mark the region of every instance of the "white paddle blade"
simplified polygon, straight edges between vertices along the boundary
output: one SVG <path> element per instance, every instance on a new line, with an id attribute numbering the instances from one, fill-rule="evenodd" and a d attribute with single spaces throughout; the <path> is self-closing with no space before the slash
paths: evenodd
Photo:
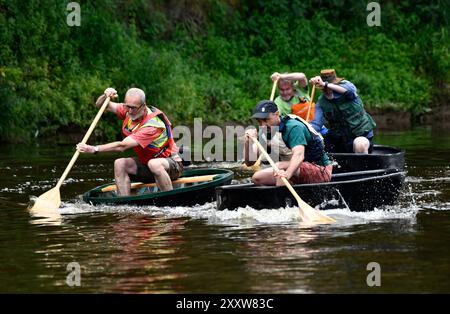
<path id="1" fill-rule="evenodd" d="M 300 210 L 300 216 L 303 222 L 312 223 L 323 224 L 327 224 L 334 223 L 337 221 L 336 220 L 326 215 L 320 211 L 312 207 L 308 204 L 302 200 L 300 198 L 300 202 L 298 199 L 298 203 Z"/>
<path id="2" fill-rule="evenodd" d="M 61 204 L 60 195 L 59 189 L 53 188 L 43 194 L 37 198 L 32 208 L 29 209 L 30 214 L 34 216 L 40 217 L 55 218 L 60 218 L 61 216 L 58 210 Z"/>

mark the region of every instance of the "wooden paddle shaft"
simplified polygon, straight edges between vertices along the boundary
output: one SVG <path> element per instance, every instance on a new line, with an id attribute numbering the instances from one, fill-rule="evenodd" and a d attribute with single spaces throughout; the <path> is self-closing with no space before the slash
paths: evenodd
<path id="1" fill-rule="evenodd" d="M 316 88 L 315 84 L 313 84 L 310 100 L 309 106 L 308 109 L 307 115 L 305 120 L 308 122 L 309 122 L 310 113 L 312 106 L 313 101 L 315 92 L 315 86 Z"/>
<path id="2" fill-rule="evenodd" d="M 279 169 L 274 162 L 270 156 L 256 138 L 252 137 L 252 139 L 254 142 L 258 147 L 260 151 L 269 162 L 275 171 L 276 172 L 280 171 L 279 170 Z M 297 196 L 299 199 L 299 197 L 295 191 L 292 187 L 289 181 L 285 177 L 281 177 L 281 178 L 285 184 L 297 200 Z"/>
<path id="3" fill-rule="evenodd" d="M 277 85 L 278 79 L 275 81 L 274 81 L 270 97 L 270 100 L 273 101 Z M 257 160 L 253 166 L 255 167 L 259 167 L 260 164 L 262 159 L 262 155 L 260 155 Z"/>
<path id="4" fill-rule="evenodd" d="M 248 166 L 250 167 L 245 166 L 245 163 L 242 165 L 246 167 L 244 168 L 255 170 L 260 168 L 260 164 L 262 159 L 262 155 L 259 155 L 258 158 L 255 163 L 251 166 Z M 274 81 L 270 97 L 270 99 L 272 102 L 274 98 L 277 85 L 278 79 L 275 81 Z"/>
<path id="5" fill-rule="evenodd" d="M 193 183 L 196 182 L 200 182 L 211 181 L 217 175 L 204 175 L 202 176 L 188 177 L 180 178 L 174 181 L 172 181 L 172 184 Z M 156 183 L 143 183 L 137 182 L 131 184 L 131 189 L 133 189 L 145 187 L 151 187 L 156 186 Z M 105 187 L 101 190 L 102 192 L 115 191 L 116 189 L 116 185 L 110 185 Z"/>
<path id="6" fill-rule="evenodd" d="M 304 202 L 293 188 L 289 181 L 285 177 L 281 177 L 284 183 L 292 194 L 296 200 L 298 204 L 300 212 L 300 215 L 303 221 L 323 223 L 330 223 L 335 222 L 335 220 L 321 213 L 313 208 L 308 204 Z M 278 172 L 280 168 L 278 168 L 264 148 L 259 142 L 256 138 L 252 137 L 252 139 L 259 149 L 269 162 L 275 171 Z"/>
<path id="7" fill-rule="evenodd" d="M 258 147 L 260 151 L 269 162 L 270 164 L 273 168 L 275 172 L 279 172 L 279 169 L 274 162 L 270 156 L 256 138 L 252 137 L 251 137 L 253 141 Z M 300 203 L 304 203 L 299 196 L 290 183 L 285 177 L 281 177 L 282 180 L 292 194 L 299 204 L 300 207 Z"/>
<path id="8" fill-rule="evenodd" d="M 94 119 L 90 126 L 90 127 L 81 142 L 83 144 L 85 144 L 89 138 L 94 129 L 103 113 L 108 105 L 109 105 L 110 97 L 107 97 L 104 102 Z M 80 153 L 78 150 L 77 150 L 70 161 L 63 174 L 59 180 L 55 188 L 59 189 L 62 184 L 76 161 Z"/>
<path id="9" fill-rule="evenodd" d="M 269 154 L 268 154 L 260 143 L 254 138 L 252 138 L 257 145 L 258 145 L 259 149 L 268 161 L 275 171 L 276 172 L 280 171 L 279 170 L 279 169 L 271 158 Z M 300 205 L 300 204 L 302 201 L 301 199 L 290 183 L 286 177 L 281 177 L 282 180 L 286 186 Z"/>
<path id="10" fill-rule="evenodd" d="M 278 79 L 273 83 L 272 92 L 271 90 L 270 100 L 273 101 L 274 99 L 276 89 L 277 85 Z"/>

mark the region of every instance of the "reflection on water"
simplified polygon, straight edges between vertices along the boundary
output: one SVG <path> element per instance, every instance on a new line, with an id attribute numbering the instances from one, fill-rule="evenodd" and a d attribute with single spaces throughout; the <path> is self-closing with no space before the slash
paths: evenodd
<path id="1" fill-rule="evenodd" d="M 114 206 L 93 206 L 82 201 L 79 195 L 95 186 L 111 181 L 113 156 L 84 156 L 78 160 L 61 189 L 62 219 L 60 225 L 30 217 L 26 209 L 31 197 L 40 195 L 54 186 L 73 153 L 73 147 L 31 148 L 3 147 L 0 153 L 0 292 L 99 292 L 122 293 L 278 293 L 407 292 L 450 292 L 450 247 L 447 242 L 450 229 L 450 166 L 448 162 L 450 138 L 422 127 L 411 132 L 377 134 L 378 144 L 398 146 L 406 150 L 407 176 L 404 190 L 397 205 L 365 213 L 350 212 L 346 209 L 335 209 L 326 213 L 338 221 L 334 225 L 305 226 L 299 223 L 298 207 L 259 211 L 248 207 L 232 211 L 217 211 L 213 202 L 192 207 Z M 371 288 L 366 285 L 367 264 L 372 261 L 380 263 L 382 271 L 382 287 Z M 81 265 L 81 287 L 68 287 L 66 283 L 66 265 L 74 261 Z M 211 166 L 229 168 L 238 171 L 240 163 L 218 163 Z M 249 172 L 239 171 L 234 182 L 248 182 Z M 206 163 L 195 166 L 210 166 Z"/>
<path id="2" fill-rule="evenodd" d="M 177 254 L 184 241 L 179 235 L 183 228 L 186 220 L 179 219 L 173 220 L 167 220 L 163 218 L 153 218 L 138 216 L 125 216 L 116 221 L 107 232 L 101 235 L 100 239 L 88 231 L 85 238 L 86 242 L 94 243 L 100 253 L 105 245 L 113 250 L 108 255 L 98 254 L 94 261 L 90 258 L 86 263 L 86 275 L 88 279 L 92 278 L 92 284 L 98 283 L 98 290 L 111 293 L 118 292 L 134 292 L 171 293 L 175 292 L 168 282 L 187 276 L 181 272 L 175 272 L 171 271 L 172 266 L 175 261 L 183 257 Z"/>

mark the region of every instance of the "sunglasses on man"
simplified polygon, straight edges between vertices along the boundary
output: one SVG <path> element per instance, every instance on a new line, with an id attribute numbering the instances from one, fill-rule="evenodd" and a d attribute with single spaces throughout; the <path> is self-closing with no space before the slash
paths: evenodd
<path id="1" fill-rule="evenodd" d="M 131 105 L 127 104 L 124 104 L 124 106 L 126 109 L 133 110 L 138 110 L 145 104 L 141 104 L 140 106 Z"/>

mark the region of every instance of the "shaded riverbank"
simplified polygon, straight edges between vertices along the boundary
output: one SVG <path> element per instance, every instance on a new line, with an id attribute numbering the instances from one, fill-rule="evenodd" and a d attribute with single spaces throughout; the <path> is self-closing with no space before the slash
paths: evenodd
<path id="1" fill-rule="evenodd" d="M 433 126 L 436 128 L 446 130 L 450 129 L 450 106 L 448 104 L 431 108 L 429 112 L 416 117 L 413 117 L 410 112 L 389 110 L 377 109 L 368 110 L 371 114 L 377 124 L 377 129 L 389 131 L 404 130 L 408 130 L 415 126 Z"/>
<path id="2" fill-rule="evenodd" d="M 450 105 L 443 105 L 432 109 L 429 113 L 413 118 L 409 112 L 401 111 L 374 109 L 368 110 L 377 124 L 376 133 L 380 130 L 388 132 L 399 131 L 407 131 L 414 127 L 432 127 L 441 130 L 450 130 Z M 53 136 L 49 136 L 45 138 L 38 138 L 36 142 L 46 145 L 58 144 L 61 145 L 74 145 L 80 141 L 87 131 L 75 126 L 61 129 L 58 133 Z M 109 139 L 97 129 L 92 135 L 90 141 L 93 142 L 104 142 Z M 239 126 L 248 127 L 244 124 L 235 122 L 226 122 L 220 126 L 224 131 L 226 126 Z M 193 135 L 194 126 L 188 125 Z M 116 139 L 121 140 L 120 134 L 117 133 Z M 202 129 L 208 126 L 208 124 L 203 124 Z M 119 125 L 116 132 L 120 131 Z"/>

